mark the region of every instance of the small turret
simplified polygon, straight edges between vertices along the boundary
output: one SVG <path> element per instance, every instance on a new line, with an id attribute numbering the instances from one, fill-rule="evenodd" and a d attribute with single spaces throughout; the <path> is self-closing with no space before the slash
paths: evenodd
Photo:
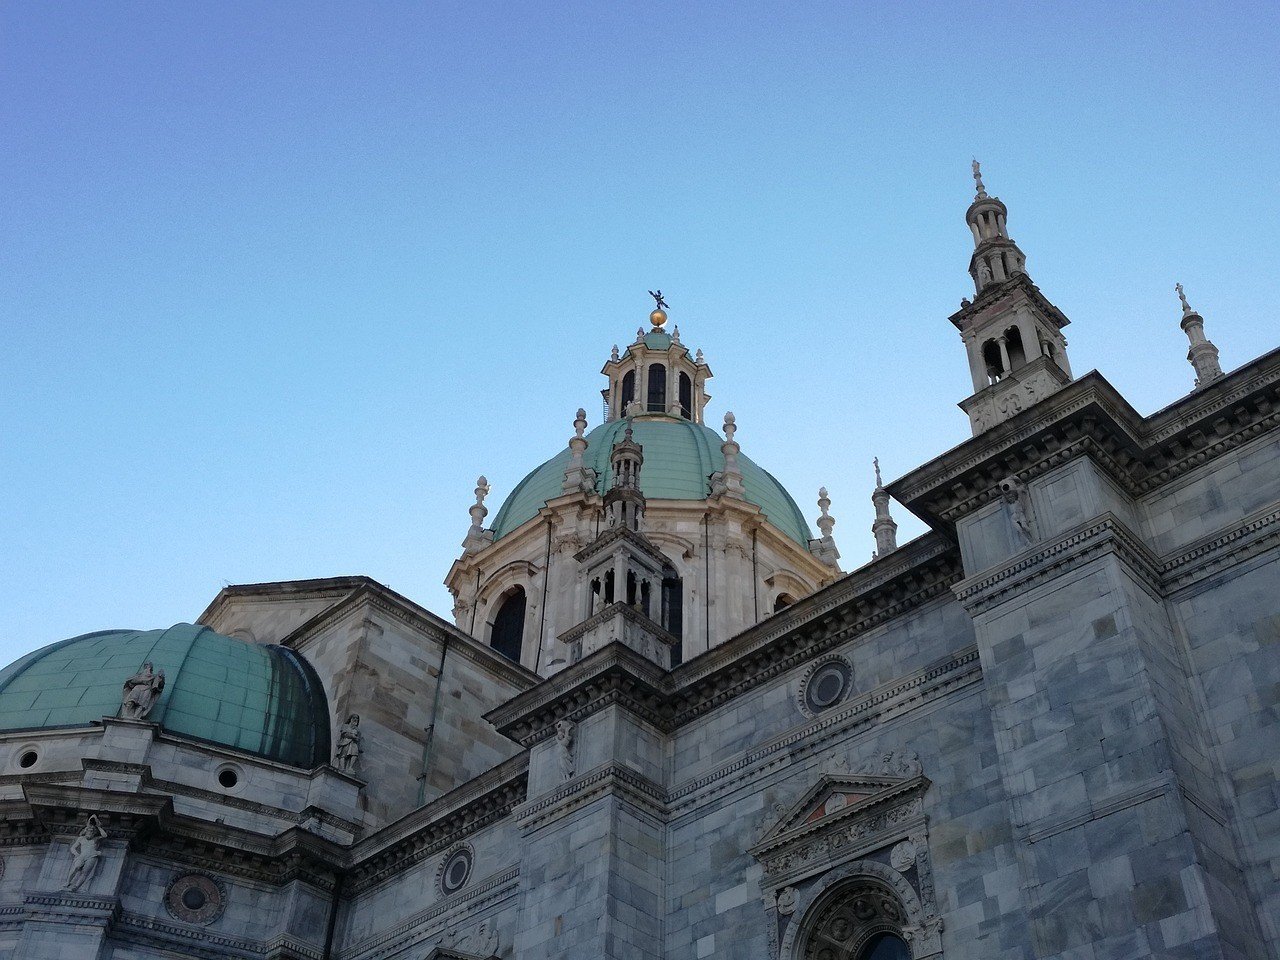
<path id="1" fill-rule="evenodd" d="M 641 531 L 645 508 L 645 498 L 640 488 L 640 475 L 643 464 L 643 447 L 634 440 L 631 422 L 628 420 L 623 439 L 614 444 L 610 456 L 613 482 L 604 499 L 607 522 L 610 528 L 620 527 L 637 532 Z"/>
<path id="2" fill-rule="evenodd" d="M 1187 358 L 1195 370 L 1196 376 L 1194 388 L 1199 389 L 1220 378 L 1224 375 L 1218 359 L 1219 352 L 1215 345 L 1205 337 L 1203 318 L 1190 307 L 1181 283 L 1176 283 L 1175 288 L 1182 304 L 1182 317 L 1180 324 L 1187 336 L 1190 344 Z"/>
<path id="3" fill-rule="evenodd" d="M 890 497 L 882 482 L 878 458 L 873 458 L 876 485 L 871 498 L 875 509 L 875 518 L 871 527 L 875 539 L 876 549 L 871 558 L 876 559 L 897 549 L 896 535 L 897 525 L 891 516 L 888 509 Z"/>

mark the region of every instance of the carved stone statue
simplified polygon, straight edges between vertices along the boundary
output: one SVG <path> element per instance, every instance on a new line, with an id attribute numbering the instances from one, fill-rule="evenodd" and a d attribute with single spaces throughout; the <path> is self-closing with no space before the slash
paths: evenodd
<path id="1" fill-rule="evenodd" d="M 69 847 L 73 859 L 65 886 L 67 891 L 76 891 L 93 877 L 96 872 L 101 855 L 101 841 L 107 838 L 107 832 L 102 828 L 96 815 L 92 815 L 85 826 Z"/>
<path id="2" fill-rule="evenodd" d="M 574 751 L 575 731 L 575 726 L 571 721 L 561 720 L 556 723 L 556 768 L 560 782 L 566 782 L 574 777 L 575 763 Z"/>
<path id="3" fill-rule="evenodd" d="M 153 664 L 149 661 L 144 663 L 140 671 L 124 682 L 120 714 L 124 719 L 139 720 L 145 719 L 154 706 L 165 686 L 165 675 L 163 670 L 154 673 Z"/>
<path id="4" fill-rule="evenodd" d="M 352 713 L 340 727 L 335 754 L 335 765 L 341 772 L 354 775 L 361 751 L 360 746 L 361 735 L 359 729 L 360 718 L 358 714 Z"/>
<path id="5" fill-rule="evenodd" d="M 1015 477 L 1011 476 L 1001 481 L 999 487 L 1003 501 L 1007 504 L 1011 523 L 1021 546 L 1029 546 L 1033 539 L 1031 520 L 1030 497 L 1025 485 Z"/>

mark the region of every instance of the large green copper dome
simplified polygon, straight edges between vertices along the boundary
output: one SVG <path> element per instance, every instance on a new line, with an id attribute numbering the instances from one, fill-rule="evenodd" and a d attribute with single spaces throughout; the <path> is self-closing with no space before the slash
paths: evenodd
<path id="1" fill-rule="evenodd" d="M 722 438 L 709 427 L 676 417 L 647 417 L 633 421 L 633 438 L 643 446 L 642 491 L 647 499 L 704 500 L 710 495 L 709 475 L 723 469 Z M 492 527 L 497 540 L 537 515 L 547 501 L 560 496 L 570 454 L 567 448 L 526 476 L 515 488 L 499 510 Z M 746 500 L 759 506 L 773 525 L 806 548 L 812 533 L 795 502 L 776 479 L 744 455 L 738 455 L 744 482 Z M 597 472 L 597 489 L 603 493 L 611 483 L 609 452 L 625 430 L 626 420 L 619 419 L 598 426 L 586 435 L 589 444 L 583 463 Z"/>
<path id="2" fill-rule="evenodd" d="M 302 657 L 288 648 L 261 645 L 224 636 L 200 625 L 180 624 L 164 630 L 140 631 L 117 630 L 92 633 L 55 643 L 23 657 L 0 672 L 0 731 L 84 726 L 119 713 L 123 683 L 147 661 L 166 674 L 166 687 L 146 719 L 173 733 L 223 745 L 310 770 L 330 759 L 328 704 L 318 676 Z"/>

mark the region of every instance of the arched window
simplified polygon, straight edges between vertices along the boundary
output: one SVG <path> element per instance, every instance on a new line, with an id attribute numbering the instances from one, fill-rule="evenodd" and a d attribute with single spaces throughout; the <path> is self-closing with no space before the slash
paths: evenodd
<path id="1" fill-rule="evenodd" d="M 801 948 L 795 955 L 806 960 L 910 960 L 912 955 L 903 935 L 907 919 L 901 901 L 888 884 L 874 877 L 862 876 L 838 885 L 818 900 L 808 912 L 803 922 Z"/>
<path id="2" fill-rule="evenodd" d="M 630 370 L 623 376 L 622 383 L 620 409 L 617 414 L 620 416 L 626 416 L 626 411 L 627 407 L 635 398 L 635 370 Z"/>
<path id="3" fill-rule="evenodd" d="M 795 600 L 788 594 L 783 593 L 778 595 L 774 602 L 773 612 L 777 613 L 794 604 Z"/>
<path id="4" fill-rule="evenodd" d="M 523 587 L 517 586 L 507 592 L 500 602 L 492 623 L 490 639 L 490 646 L 503 656 L 517 663 L 521 663 L 521 657 L 526 605 L 526 596 Z"/>
<path id="5" fill-rule="evenodd" d="M 661 413 L 666 412 L 666 367 L 660 364 L 654 364 L 649 367 L 648 376 L 648 396 L 647 411 L 653 413 Z"/>
<path id="6" fill-rule="evenodd" d="M 681 416 L 686 419 L 692 419 L 692 382 L 687 373 L 681 372 L 679 375 L 679 399 Z"/>
<path id="7" fill-rule="evenodd" d="M 663 571 L 661 591 L 661 625 L 670 633 L 678 639 L 682 639 L 683 625 L 683 586 L 681 578 L 673 567 L 667 566 Z M 677 644 L 673 651 L 673 667 L 682 662 L 682 645 Z"/>

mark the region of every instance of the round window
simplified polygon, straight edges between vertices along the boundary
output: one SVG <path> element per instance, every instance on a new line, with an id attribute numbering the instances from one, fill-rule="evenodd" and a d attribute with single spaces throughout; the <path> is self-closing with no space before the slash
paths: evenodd
<path id="1" fill-rule="evenodd" d="M 846 698 L 851 687 L 852 669 L 848 662 L 841 658 L 830 658 L 812 666 L 808 675 L 802 685 L 801 698 L 801 706 L 808 714 L 815 715 L 837 705 Z"/>
<path id="2" fill-rule="evenodd" d="M 473 855 L 470 847 L 462 846 L 453 851 L 446 857 L 440 872 L 440 888 L 442 893 L 446 895 L 451 894 L 461 889 L 469 879 L 473 864 Z"/>
<path id="3" fill-rule="evenodd" d="M 165 893 L 164 901 L 167 911 L 176 919 L 187 923 L 206 925 L 218 919 L 225 909 L 226 897 L 224 889 L 218 881 L 204 874 L 190 873 L 179 876 L 172 881 Z"/>

